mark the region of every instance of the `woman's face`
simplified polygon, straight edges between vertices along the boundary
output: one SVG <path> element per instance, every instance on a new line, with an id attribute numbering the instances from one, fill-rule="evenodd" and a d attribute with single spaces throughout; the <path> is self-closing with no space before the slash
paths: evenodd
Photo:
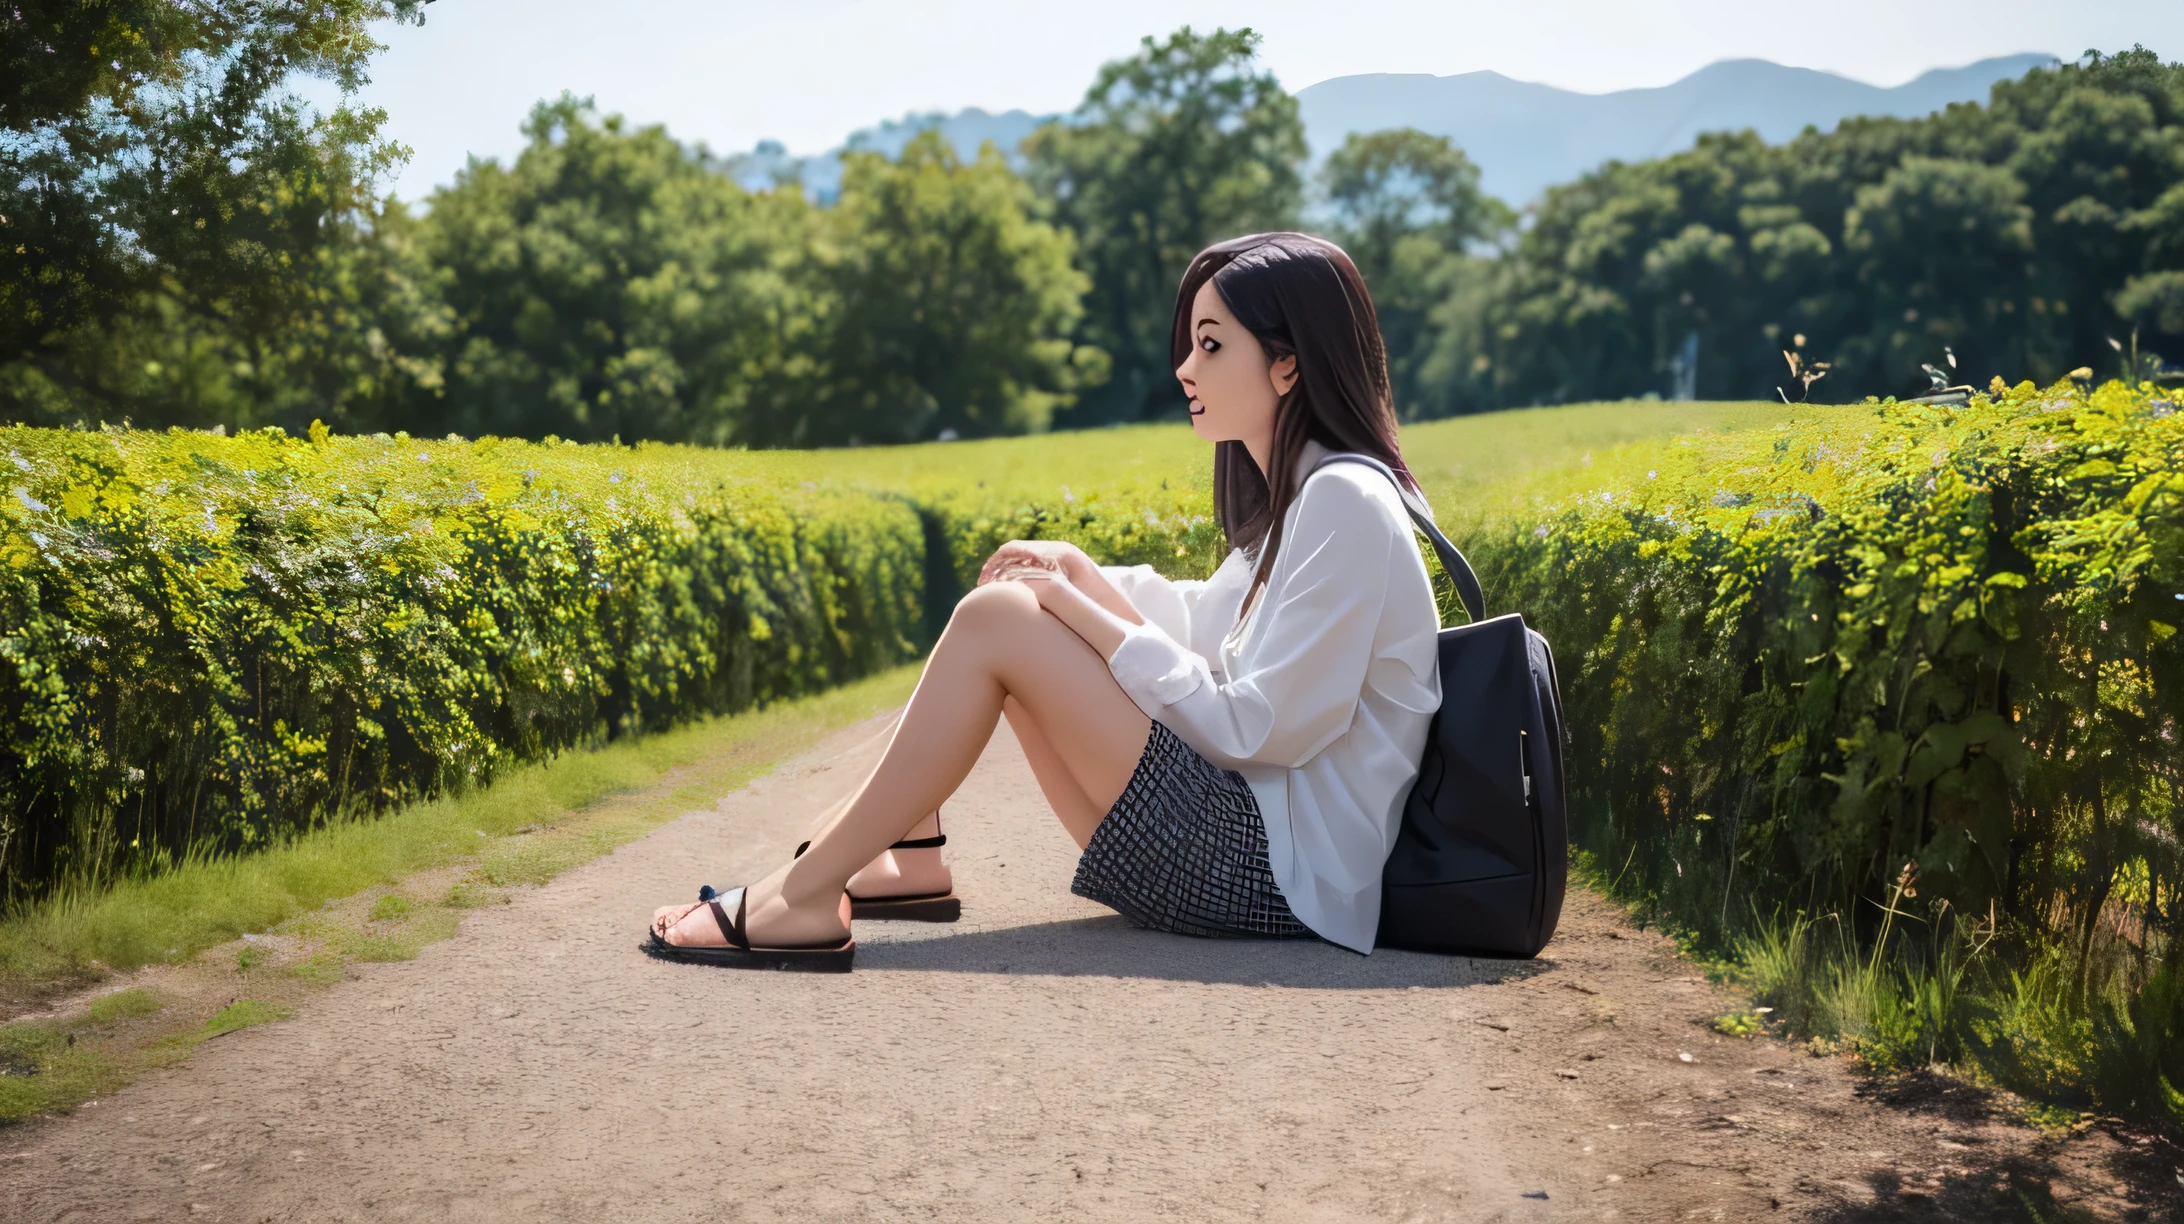
<path id="1" fill-rule="evenodd" d="M 1197 291 L 1191 311 L 1193 345 L 1189 355 L 1175 372 L 1188 398 L 1193 430 L 1206 441 L 1244 441 L 1256 457 L 1271 446 L 1277 402 L 1295 381 L 1294 355 L 1270 363 L 1262 345 L 1251 332 L 1238 323 L 1210 280 Z"/>

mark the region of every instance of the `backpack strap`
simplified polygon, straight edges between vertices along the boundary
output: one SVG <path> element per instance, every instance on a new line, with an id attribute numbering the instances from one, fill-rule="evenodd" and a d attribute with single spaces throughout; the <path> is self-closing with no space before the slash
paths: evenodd
<path id="1" fill-rule="evenodd" d="M 1323 457 L 1313 468 L 1313 473 L 1331 464 L 1347 462 L 1367 466 L 1379 472 L 1394 485 L 1413 523 L 1430 541 L 1472 623 L 1486 620 L 1483 589 L 1472 567 L 1460 551 L 1439 529 L 1422 499 L 1405 487 L 1385 463 L 1366 455 L 1348 452 L 1334 452 Z"/>

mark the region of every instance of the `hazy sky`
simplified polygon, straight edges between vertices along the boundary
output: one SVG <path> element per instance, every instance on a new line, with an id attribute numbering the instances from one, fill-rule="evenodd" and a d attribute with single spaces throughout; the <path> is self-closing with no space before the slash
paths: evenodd
<path id="1" fill-rule="evenodd" d="M 2184 58 L 2184 0 L 1839 0 L 1831 5 L 1754 0 L 1114 0 L 1079 5 L 1042 0 L 627 0 L 437 0 L 424 27 L 388 28 L 366 100 L 389 111 L 391 134 L 416 151 L 396 190 L 412 199 L 449 180 L 468 154 L 509 157 L 522 145 L 516 126 L 533 101 L 570 90 L 641 122 L 664 122 L 676 137 L 731 152 L 774 137 L 801 154 L 828 149 L 856 128 L 914 111 L 963 109 L 1058 111 L 1074 106 L 1100 62 L 1130 53 L 1140 38 L 1188 23 L 1204 29 L 1250 25 L 1264 35 L 1263 58 L 1292 91 L 1336 75 L 1375 72 L 1450 74 L 1486 69 L 1589 93 L 1665 84 L 1720 58 L 1761 57 L 1892 86 L 1931 68 L 2024 51 L 2073 56 L 2143 44 L 2170 60 Z"/>

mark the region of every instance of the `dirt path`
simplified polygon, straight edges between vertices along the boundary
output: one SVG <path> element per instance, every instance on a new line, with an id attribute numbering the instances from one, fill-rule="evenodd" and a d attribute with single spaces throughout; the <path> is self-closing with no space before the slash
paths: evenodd
<path id="1" fill-rule="evenodd" d="M 1630 930 L 1597 898 L 1576 894 L 1546 959 L 1520 965 L 1384 951 L 1366 959 L 1329 946 L 1200 941 L 1141 931 L 1066 891 L 1074 860 L 1005 728 L 945 817 L 966 918 L 956 927 L 863 923 L 857 972 L 847 977 L 727 972 L 653 962 L 635 948 L 651 905 L 743 879 L 788 854 L 814 812 L 840 797 L 879 746 L 880 722 L 840 733 L 793 766 L 615 853 L 467 919 L 460 934 L 406 963 L 364 965 L 290 1021 L 233 1035 L 77 1114 L 0 1134 L 0 1218 L 27 1220 L 395 1221 L 1088 1220 L 1482 1221 L 1978 1218 L 2055 1171 L 2038 1138 L 1943 1095 L 1912 1109 L 1867 1099 L 1842 1065 L 1775 1042 L 1716 1037 L 1702 1022 L 1730 1006 L 1658 937 Z M 2063 1189 L 2096 1217 L 2159 1219 L 2096 1191 Z"/>

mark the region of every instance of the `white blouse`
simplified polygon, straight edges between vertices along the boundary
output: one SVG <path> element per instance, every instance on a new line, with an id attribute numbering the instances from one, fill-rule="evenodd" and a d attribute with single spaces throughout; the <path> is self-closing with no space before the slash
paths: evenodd
<path id="1" fill-rule="evenodd" d="M 1435 637 L 1440 624 L 1430 581 L 1400 496 L 1389 479 L 1365 465 L 1341 462 L 1309 475 L 1286 514 L 1282 543 L 1272 574 L 1248 622 L 1237 622 L 1254 570 L 1253 559 L 1238 549 L 1205 581 L 1172 581 L 1145 566 L 1101 568 L 1143 616 L 1108 661 L 1117 682 L 1141 709 L 1218 767 L 1238 771 L 1251 786 L 1266 828 L 1273 874 L 1297 919 L 1328 941 L 1368 954 L 1374 945 L 1381 902 L 1381 877 L 1440 697 Z M 1329 451 L 1309 441 L 1299 462 L 1301 475 Z"/>

